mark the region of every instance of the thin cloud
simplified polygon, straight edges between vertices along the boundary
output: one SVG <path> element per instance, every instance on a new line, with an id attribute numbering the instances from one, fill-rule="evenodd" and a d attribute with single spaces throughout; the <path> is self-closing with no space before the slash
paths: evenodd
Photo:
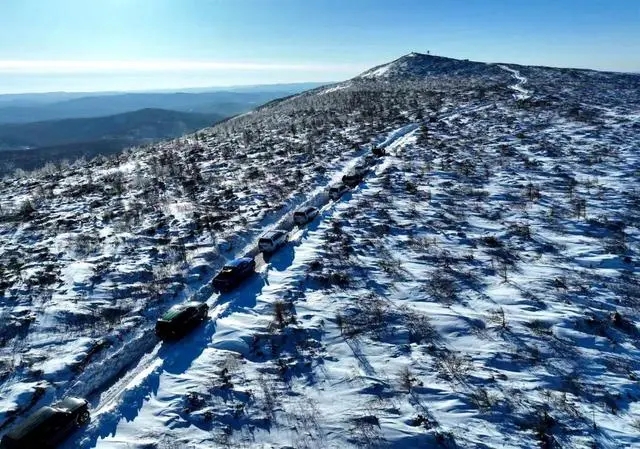
<path id="1" fill-rule="evenodd" d="M 76 60 L 0 60 L 0 73 L 29 74 L 57 74 L 102 73 L 137 72 L 141 73 L 168 72 L 207 72 L 239 70 L 244 71 L 280 71 L 285 70 L 303 72 L 327 72 L 359 70 L 363 68 L 352 65 L 343 64 L 301 63 L 294 64 L 290 63 L 229 62 L 213 61 L 169 60 L 142 61 L 108 60 L 80 61 Z"/>

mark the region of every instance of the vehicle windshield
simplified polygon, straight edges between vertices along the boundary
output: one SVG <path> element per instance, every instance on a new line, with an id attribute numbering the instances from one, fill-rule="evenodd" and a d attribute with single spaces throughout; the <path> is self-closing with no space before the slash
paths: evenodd
<path id="1" fill-rule="evenodd" d="M 160 318 L 163 320 L 167 321 L 172 319 L 182 312 L 183 308 L 184 307 L 178 306 L 174 306 L 164 313 L 164 315 Z"/>

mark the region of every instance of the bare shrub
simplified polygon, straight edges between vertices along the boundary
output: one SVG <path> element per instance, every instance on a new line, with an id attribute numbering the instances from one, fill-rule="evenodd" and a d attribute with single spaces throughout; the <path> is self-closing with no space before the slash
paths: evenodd
<path id="1" fill-rule="evenodd" d="M 351 282 L 351 278 L 347 272 L 340 270 L 324 270 L 319 273 L 314 273 L 310 277 L 314 280 L 318 282 L 325 288 L 337 287 L 340 288 L 347 288 Z"/>
<path id="2" fill-rule="evenodd" d="M 97 252 L 100 246 L 100 242 L 97 236 L 85 233 L 75 235 L 75 238 L 71 242 L 71 250 L 75 253 L 77 257 L 86 257 Z"/>
<path id="3" fill-rule="evenodd" d="M 483 243 L 487 246 L 491 248 L 498 248 L 502 247 L 502 242 L 495 236 L 487 236 L 482 239 Z"/>
<path id="4" fill-rule="evenodd" d="M 505 314 L 504 310 L 501 306 L 491 311 L 490 318 L 489 316 L 489 321 L 495 324 L 502 330 L 508 330 L 508 325 Z"/>
<path id="5" fill-rule="evenodd" d="M 398 381 L 400 388 L 408 392 L 411 390 L 416 380 L 411 370 L 407 365 L 399 370 L 398 377 Z"/>
<path id="6" fill-rule="evenodd" d="M 469 397 L 472 403 L 480 410 L 487 411 L 494 407 L 498 400 L 496 396 L 492 394 L 484 387 L 481 387 L 474 390 L 470 393 Z"/>
<path id="7" fill-rule="evenodd" d="M 293 305 L 291 302 L 287 302 L 280 300 L 278 300 L 273 303 L 273 319 L 268 328 L 272 331 L 277 329 L 281 330 L 288 325 L 297 322 L 293 313 Z"/>
<path id="8" fill-rule="evenodd" d="M 526 185 L 525 190 L 525 195 L 528 201 L 534 202 L 535 201 L 539 200 L 541 196 L 540 189 L 539 185 L 535 185 L 531 182 L 530 182 Z"/>
<path id="9" fill-rule="evenodd" d="M 574 214 L 577 218 L 581 218 L 587 219 L 587 204 L 586 199 L 578 197 L 573 197 L 571 204 Z"/>
<path id="10" fill-rule="evenodd" d="M 27 220 L 31 218 L 36 211 L 36 208 L 34 204 L 31 199 L 26 199 L 19 205 L 18 212 L 18 217 L 23 220 Z"/>
<path id="11" fill-rule="evenodd" d="M 370 296 L 357 300 L 354 307 L 346 311 L 343 316 L 343 335 L 347 338 L 352 338 L 364 333 L 372 333 L 377 335 L 387 329 L 389 318 L 389 306 L 379 298 L 374 296 Z"/>
<path id="12" fill-rule="evenodd" d="M 431 277 L 427 282 L 426 288 L 427 292 L 433 296 L 437 302 L 440 302 L 446 304 L 453 304 L 457 299 L 457 284 L 455 278 L 445 269 L 441 269 L 432 273 Z"/>
<path id="13" fill-rule="evenodd" d="M 366 415 L 351 419 L 352 425 L 350 432 L 352 438 L 359 447 L 369 448 L 380 447 L 383 441 L 383 437 L 381 433 L 381 429 L 378 417 L 374 415 Z"/>
<path id="14" fill-rule="evenodd" d="M 377 264 L 380 269 L 386 274 L 394 279 L 398 280 L 402 280 L 406 271 L 403 267 L 401 260 L 390 257 L 378 261 Z"/>
<path id="15" fill-rule="evenodd" d="M 550 324 L 545 322 L 541 320 L 533 320 L 525 325 L 534 332 L 533 333 L 537 335 L 544 335 L 548 336 L 552 335 L 551 326 Z"/>
<path id="16" fill-rule="evenodd" d="M 445 379 L 452 380 L 463 381 L 469 374 L 472 368 L 472 362 L 467 358 L 450 351 L 446 351 L 441 353 L 435 362 L 436 368 Z"/>
<path id="17" fill-rule="evenodd" d="M 436 241 L 435 238 L 430 239 L 426 237 L 411 237 L 408 243 L 410 247 L 418 251 L 427 253 L 433 245 L 436 245 Z"/>
<path id="18" fill-rule="evenodd" d="M 413 195 L 417 194 L 419 190 L 418 189 L 416 185 L 411 181 L 406 181 L 405 185 L 405 189 L 407 193 Z"/>
<path id="19" fill-rule="evenodd" d="M 422 313 L 410 310 L 409 308 L 404 307 L 400 309 L 398 313 L 403 316 L 403 322 L 409 331 L 409 339 L 410 343 L 415 343 L 420 344 L 426 342 L 430 342 L 436 339 L 438 335 L 436 330 L 428 316 Z"/>

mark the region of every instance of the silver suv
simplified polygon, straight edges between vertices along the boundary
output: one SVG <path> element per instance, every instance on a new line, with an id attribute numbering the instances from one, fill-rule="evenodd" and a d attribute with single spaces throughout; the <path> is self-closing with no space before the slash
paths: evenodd
<path id="1" fill-rule="evenodd" d="M 319 211 L 317 208 L 309 206 L 303 207 L 296 210 L 293 215 L 293 219 L 296 225 L 303 225 L 311 221 L 318 215 Z"/>
<path id="2" fill-rule="evenodd" d="M 329 196 L 332 200 L 336 201 L 345 193 L 349 190 L 348 186 L 342 183 L 336 185 L 331 187 L 329 190 Z"/>
<path id="3" fill-rule="evenodd" d="M 262 235 L 258 242 L 258 247 L 260 251 L 266 253 L 270 253 L 276 251 L 280 247 L 284 245 L 288 240 L 288 234 L 285 230 L 274 230 L 268 231 Z"/>

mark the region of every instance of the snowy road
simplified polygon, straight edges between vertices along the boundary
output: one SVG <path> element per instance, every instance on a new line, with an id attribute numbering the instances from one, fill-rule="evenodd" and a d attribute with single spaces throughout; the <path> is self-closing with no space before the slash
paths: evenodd
<path id="1" fill-rule="evenodd" d="M 510 72 L 517 81 L 517 83 L 509 87 L 515 91 L 514 96 L 515 100 L 525 100 L 529 99 L 532 95 L 532 91 L 528 90 L 523 87 L 527 82 L 527 78 L 521 75 L 519 71 L 504 65 L 499 65 L 499 67 L 506 71 Z"/>
<path id="2" fill-rule="evenodd" d="M 216 331 L 216 323 L 219 318 L 227 317 L 236 312 L 254 308 L 263 286 L 268 285 L 267 272 L 275 267 L 280 271 L 286 270 L 293 262 L 293 245 L 297 245 L 319 226 L 320 222 L 329 216 L 337 202 L 330 201 L 326 193 L 329 186 L 337 181 L 357 163 L 363 160 L 363 155 L 349 162 L 343 170 L 333 176 L 329 184 L 318 188 L 310 194 L 305 204 L 320 207 L 319 217 L 306 227 L 294 226 L 289 215 L 283 217 L 269 228 L 278 228 L 290 231 L 290 243 L 266 263 L 254 244 L 244 250 L 244 254 L 256 257 L 256 273 L 235 291 L 221 294 L 214 293 L 205 287 L 195 295 L 195 299 L 206 300 L 210 308 L 210 319 L 205 326 L 179 342 L 173 343 L 159 342 L 154 345 L 155 337 L 151 331 L 134 343 L 140 346 L 131 352 L 141 354 L 136 363 L 129 365 L 124 373 L 119 373 L 113 381 L 115 373 L 107 369 L 103 379 L 108 386 L 105 390 L 100 388 L 101 381 L 95 378 L 89 383 L 79 381 L 66 394 L 89 397 L 93 410 L 92 424 L 77 436 L 78 440 L 71 439 L 64 447 L 73 448 L 94 448 L 100 439 L 115 433 L 118 423 L 122 418 L 129 420 L 135 416 L 135 412 L 145 398 L 156 392 L 159 379 L 163 372 L 176 373 L 176 366 L 182 367 L 177 371 L 186 370 L 210 343 Z M 419 124 L 411 124 L 397 129 L 375 143 L 393 151 L 404 144 L 406 139 L 418 128 Z M 347 193 L 342 199 L 348 200 L 353 193 Z M 92 370 L 93 374 L 100 375 L 99 370 Z M 146 347 L 147 351 L 141 351 L 139 347 Z"/>

